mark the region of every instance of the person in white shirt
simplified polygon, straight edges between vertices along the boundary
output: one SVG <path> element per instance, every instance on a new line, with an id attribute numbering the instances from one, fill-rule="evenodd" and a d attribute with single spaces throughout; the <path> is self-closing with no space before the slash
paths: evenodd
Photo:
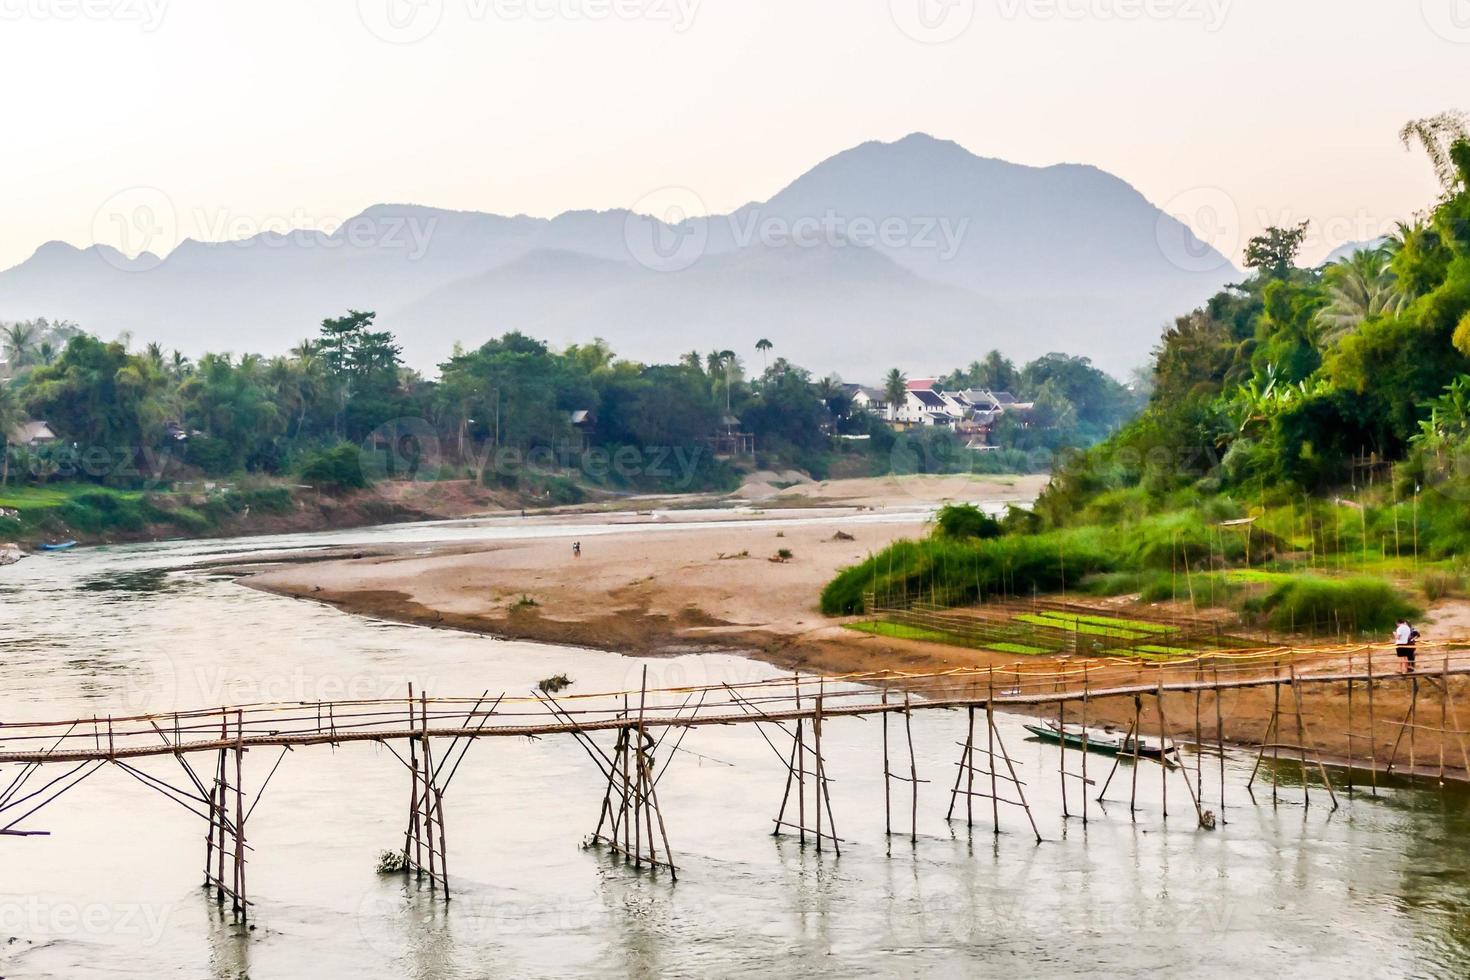
<path id="1" fill-rule="evenodd" d="M 1418 633 L 1406 620 L 1400 619 L 1394 633 L 1393 638 L 1400 664 L 1399 673 L 1411 673 L 1415 671 L 1416 649 Z"/>

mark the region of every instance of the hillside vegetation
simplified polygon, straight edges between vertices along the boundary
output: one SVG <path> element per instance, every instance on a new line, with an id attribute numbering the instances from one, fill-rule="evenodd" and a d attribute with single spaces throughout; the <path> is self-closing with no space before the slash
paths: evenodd
<path id="1" fill-rule="evenodd" d="M 1032 511 L 1009 515 L 1000 538 L 953 538 L 940 522 L 930 540 L 900 544 L 843 573 L 823 594 L 823 610 L 831 615 L 861 612 L 866 591 L 881 597 L 923 595 L 958 604 L 993 595 L 1028 596 L 1067 588 L 1229 606 L 1278 628 L 1334 633 L 1381 630 L 1422 603 L 1463 589 L 1470 546 L 1470 256 L 1470 146 L 1463 115 L 1452 113 L 1409 124 L 1401 135 L 1406 144 L 1426 148 L 1445 191 L 1423 217 L 1401 225 L 1385 244 L 1318 269 L 1300 269 L 1295 260 L 1307 227 L 1273 228 L 1249 243 L 1244 260 L 1252 275 L 1173 323 L 1154 353 L 1151 399 L 1142 413 L 1110 438 L 1065 460 Z"/>

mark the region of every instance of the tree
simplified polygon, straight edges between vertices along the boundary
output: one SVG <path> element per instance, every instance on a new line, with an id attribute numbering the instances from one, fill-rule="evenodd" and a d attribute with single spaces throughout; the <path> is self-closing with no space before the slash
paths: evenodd
<path id="1" fill-rule="evenodd" d="M 1454 254 L 1437 229 L 1423 220 L 1417 220 L 1412 224 L 1398 222 L 1395 232 L 1385 241 L 1384 249 L 1390 256 L 1390 265 L 1398 287 L 1407 303 L 1431 291 L 1444 281 Z"/>
<path id="2" fill-rule="evenodd" d="M 757 351 L 761 352 L 763 356 L 763 369 L 768 368 L 768 353 L 774 347 L 770 339 L 762 338 L 755 345 Z"/>
<path id="3" fill-rule="evenodd" d="M 1350 256 L 1328 266 L 1322 275 L 1329 303 L 1317 313 L 1317 319 L 1322 328 L 1319 340 L 1323 345 L 1330 345 L 1359 326 L 1364 320 L 1381 315 L 1397 315 L 1407 306 L 1407 297 L 1399 288 L 1391 266 L 1391 258 L 1384 248 L 1358 250 Z"/>
<path id="4" fill-rule="evenodd" d="M 19 322 L 0 327 L 0 339 L 11 365 L 12 369 L 18 369 L 30 363 L 34 355 L 34 346 L 38 339 L 38 332 L 33 324 L 26 322 Z"/>
<path id="5" fill-rule="evenodd" d="M 63 438 L 80 444 L 84 449 L 95 448 L 121 453 L 133 453 L 160 443 L 162 422 L 168 417 L 168 392 L 166 379 L 148 360 L 128 353 L 122 343 L 105 343 L 93 337 L 82 335 L 72 338 L 54 364 L 33 369 L 26 378 L 21 400 L 30 417 L 46 419 Z"/>
<path id="6" fill-rule="evenodd" d="M 1250 239 L 1245 252 L 1245 267 L 1257 270 L 1269 278 L 1285 279 L 1295 266 L 1295 261 L 1310 225 L 1310 221 L 1304 221 L 1299 224 L 1288 228 L 1269 226 L 1263 234 Z"/>
<path id="7" fill-rule="evenodd" d="M 1448 111 L 1427 118 L 1411 120 L 1400 130 L 1399 138 L 1407 151 L 1417 142 L 1429 158 L 1446 198 L 1451 197 L 1462 180 L 1462 174 L 1454 159 L 1456 145 L 1470 143 L 1470 130 L 1465 112 Z"/>
<path id="8" fill-rule="evenodd" d="M 902 407 L 906 398 L 907 388 L 907 379 L 899 369 L 895 368 L 890 371 L 885 380 L 884 391 L 888 406 L 890 420 L 896 420 L 898 410 Z"/>
<path id="9" fill-rule="evenodd" d="M 7 485 L 10 461 L 9 442 L 10 433 L 24 422 L 26 418 L 12 387 L 6 384 L 0 383 L 0 486 Z"/>

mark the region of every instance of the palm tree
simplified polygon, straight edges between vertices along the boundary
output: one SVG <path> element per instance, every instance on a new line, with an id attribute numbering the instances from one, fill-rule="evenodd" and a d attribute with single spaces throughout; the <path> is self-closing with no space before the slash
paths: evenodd
<path id="1" fill-rule="evenodd" d="M 26 418 L 10 385 L 0 383 L 0 487 L 8 484 L 8 472 L 10 459 L 9 448 L 9 436 L 12 430 L 18 427 Z"/>
<path id="2" fill-rule="evenodd" d="M 1397 279 L 1390 267 L 1391 257 L 1386 249 L 1360 249 L 1350 256 L 1328 266 L 1323 275 L 1330 303 L 1316 314 L 1323 344 L 1330 345 L 1353 331 L 1365 320 L 1381 315 L 1397 315 L 1407 304 L 1408 298 L 1398 285 Z"/>
<path id="3" fill-rule="evenodd" d="M 33 324 L 26 322 L 19 322 L 0 328 L 0 340 L 3 344 L 13 369 L 18 369 L 30 363 L 37 338 L 37 333 Z"/>
<path id="4" fill-rule="evenodd" d="M 889 421 L 896 420 L 899 407 L 903 404 L 907 391 L 907 379 L 899 369 L 894 368 L 888 374 L 885 380 L 884 389 L 889 408 Z"/>
<path id="5" fill-rule="evenodd" d="M 731 371 L 738 364 L 735 352 L 731 350 L 724 350 L 717 353 L 719 363 L 723 366 L 725 377 L 726 411 L 727 417 L 731 410 L 731 390 L 732 386 Z"/>
<path id="6" fill-rule="evenodd" d="M 58 355 L 56 347 L 49 341 L 42 341 L 36 346 L 35 353 L 35 359 L 37 363 L 43 366 L 52 364 L 56 359 Z"/>
<path id="7" fill-rule="evenodd" d="M 762 338 L 757 341 L 755 347 L 763 356 L 763 368 L 768 367 L 768 353 L 774 346 L 770 339 Z"/>

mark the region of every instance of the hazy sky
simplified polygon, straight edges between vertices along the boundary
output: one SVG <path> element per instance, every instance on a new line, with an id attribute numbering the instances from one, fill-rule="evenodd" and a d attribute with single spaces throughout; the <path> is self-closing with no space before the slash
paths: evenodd
<path id="1" fill-rule="evenodd" d="M 165 201 L 181 236 L 230 239 L 267 227 L 332 225 L 373 203 L 386 201 L 548 216 L 567 209 L 629 206 L 668 184 L 688 187 L 715 212 L 767 197 L 816 162 L 856 143 L 924 130 L 986 155 L 1024 163 L 1087 162 L 1114 172 L 1189 221 L 1240 225 L 1201 231 L 1238 258 L 1240 239 L 1267 224 L 1313 217 L 1320 228 L 1310 259 L 1344 240 L 1369 237 L 1434 199 L 1429 165 L 1395 140 L 1402 121 L 1470 103 L 1470 0 L 249 0 L 0 0 L 0 83 L 4 83 L 0 268 L 22 261 L 43 240 L 122 242 L 110 219 L 120 201 Z"/>

